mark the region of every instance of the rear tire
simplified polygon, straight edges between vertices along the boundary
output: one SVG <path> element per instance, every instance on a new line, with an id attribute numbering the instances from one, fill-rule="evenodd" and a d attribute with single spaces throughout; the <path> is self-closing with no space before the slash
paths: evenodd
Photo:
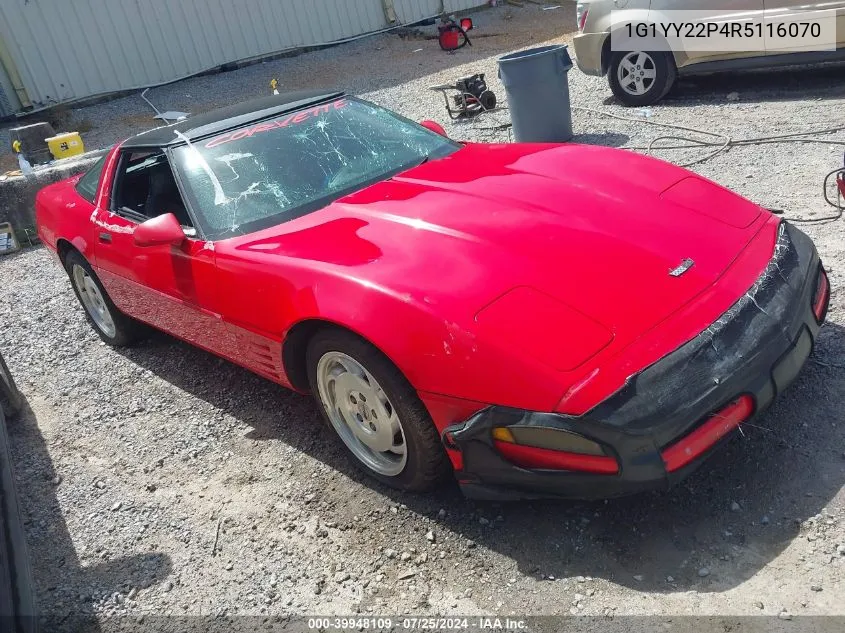
<path id="1" fill-rule="evenodd" d="M 664 51 L 649 52 L 635 51 L 633 52 L 612 52 L 608 72 L 608 82 L 615 96 L 626 106 L 634 107 L 650 105 L 662 99 L 672 88 L 677 78 L 677 71 L 672 53 Z"/>
<path id="2" fill-rule="evenodd" d="M 111 346 L 118 347 L 129 346 L 144 337 L 148 332 L 148 327 L 121 312 L 114 304 L 91 266 L 80 253 L 71 250 L 65 258 L 64 264 L 77 298 L 85 311 L 86 319 L 102 340 Z"/>
<path id="3" fill-rule="evenodd" d="M 378 349 L 355 335 L 339 329 L 326 329 L 317 333 L 309 343 L 306 356 L 309 384 L 325 422 L 337 433 L 347 453 L 358 467 L 372 477 L 394 488 L 406 491 L 421 492 L 433 489 L 447 476 L 451 469 L 434 423 L 414 389 L 401 373 Z"/>

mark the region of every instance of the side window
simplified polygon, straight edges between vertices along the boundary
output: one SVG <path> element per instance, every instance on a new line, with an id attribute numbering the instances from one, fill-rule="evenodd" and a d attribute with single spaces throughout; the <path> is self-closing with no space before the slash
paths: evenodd
<path id="1" fill-rule="evenodd" d="M 77 192 L 86 200 L 94 204 L 95 199 L 97 192 L 99 183 L 107 155 L 104 155 L 92 166 L 88 170 L 77 183 L 76 188 Z"/>
<path id="2" fill-rule="evenodd" d="M 140 222 L 168 213 L 173 213 L 184 227 L 193 226 L 166 156 L 163 152 L 159 151 L 145 152 L 128 152 L 122 156 L 113 198 L 113 211 L 133 221 Z"/>

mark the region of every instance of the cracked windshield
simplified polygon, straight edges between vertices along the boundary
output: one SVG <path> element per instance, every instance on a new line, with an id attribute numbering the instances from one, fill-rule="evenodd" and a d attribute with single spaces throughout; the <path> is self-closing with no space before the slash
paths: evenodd
<path id="1" fill-rule="evenodd" d="M 183 146 L 176 150 L 176 164 L 207 239 L 217 239 L 249 233 L 284 222 L 321 208 L 342 196 L 434 158 L 452 154 L 460 145 L 379 107 L 356 99 L 344 98 L 306 109 L 284 114 L 276 118 Z"/>

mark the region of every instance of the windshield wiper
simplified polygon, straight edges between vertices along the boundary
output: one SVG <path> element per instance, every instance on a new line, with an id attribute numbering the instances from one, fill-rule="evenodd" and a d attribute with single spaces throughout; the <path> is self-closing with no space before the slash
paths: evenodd
<path id="1" fill-rule="evenodd" d="M 413 164 L 408 169 L 412 169 L 420 166 L 430 161 L 430 155 L 426 155 L 423 157 L 417 162 Z"/>
<path id="2" fill-rule="evenodd" d="M 396 171 L 392 172 L 388 179 L 392 179 L 396 176 L 403 173 L 414 169 L 430 161 L 431 155 L 425 155 L 417 161 L 403 166 Z"/>

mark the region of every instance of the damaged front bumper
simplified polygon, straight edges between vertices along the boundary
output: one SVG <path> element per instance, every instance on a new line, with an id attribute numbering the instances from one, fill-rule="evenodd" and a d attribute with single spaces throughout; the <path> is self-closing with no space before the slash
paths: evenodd
<path id="1" fill-rule="evenodd" d="M 489 407 L 443 431 L 444 445 L 459 458 L 458 480 L 467 497 L 490 499 L 549 497 L 580 498 L 606 498 L 655 489 L 665 489 L 690 474 L 737 424 L 725 424 L 725 411 L 735 411 L 738 399 L 749 404 L 743 422 L 765 410 L 796 377 L 812 351 L 829 303 L 829 285 L 820 295 L 820 280 L 828 284 L 812 241 L 799 230 L 783 222 L 780 227 L 774 256 L 756 283 L 732 308 L 704 332 L 657 362 L 631 377 L 623 388 L 582 416 L 527 411 L 497 406 Z M 599 460 L 614 459 L 617 468 L 607 470 L 573 467 L 526 467 L 514 464 L 511 451 L 493 436 L 505 428 L 562 431 L 585 439 L 602 450 Z"/>

